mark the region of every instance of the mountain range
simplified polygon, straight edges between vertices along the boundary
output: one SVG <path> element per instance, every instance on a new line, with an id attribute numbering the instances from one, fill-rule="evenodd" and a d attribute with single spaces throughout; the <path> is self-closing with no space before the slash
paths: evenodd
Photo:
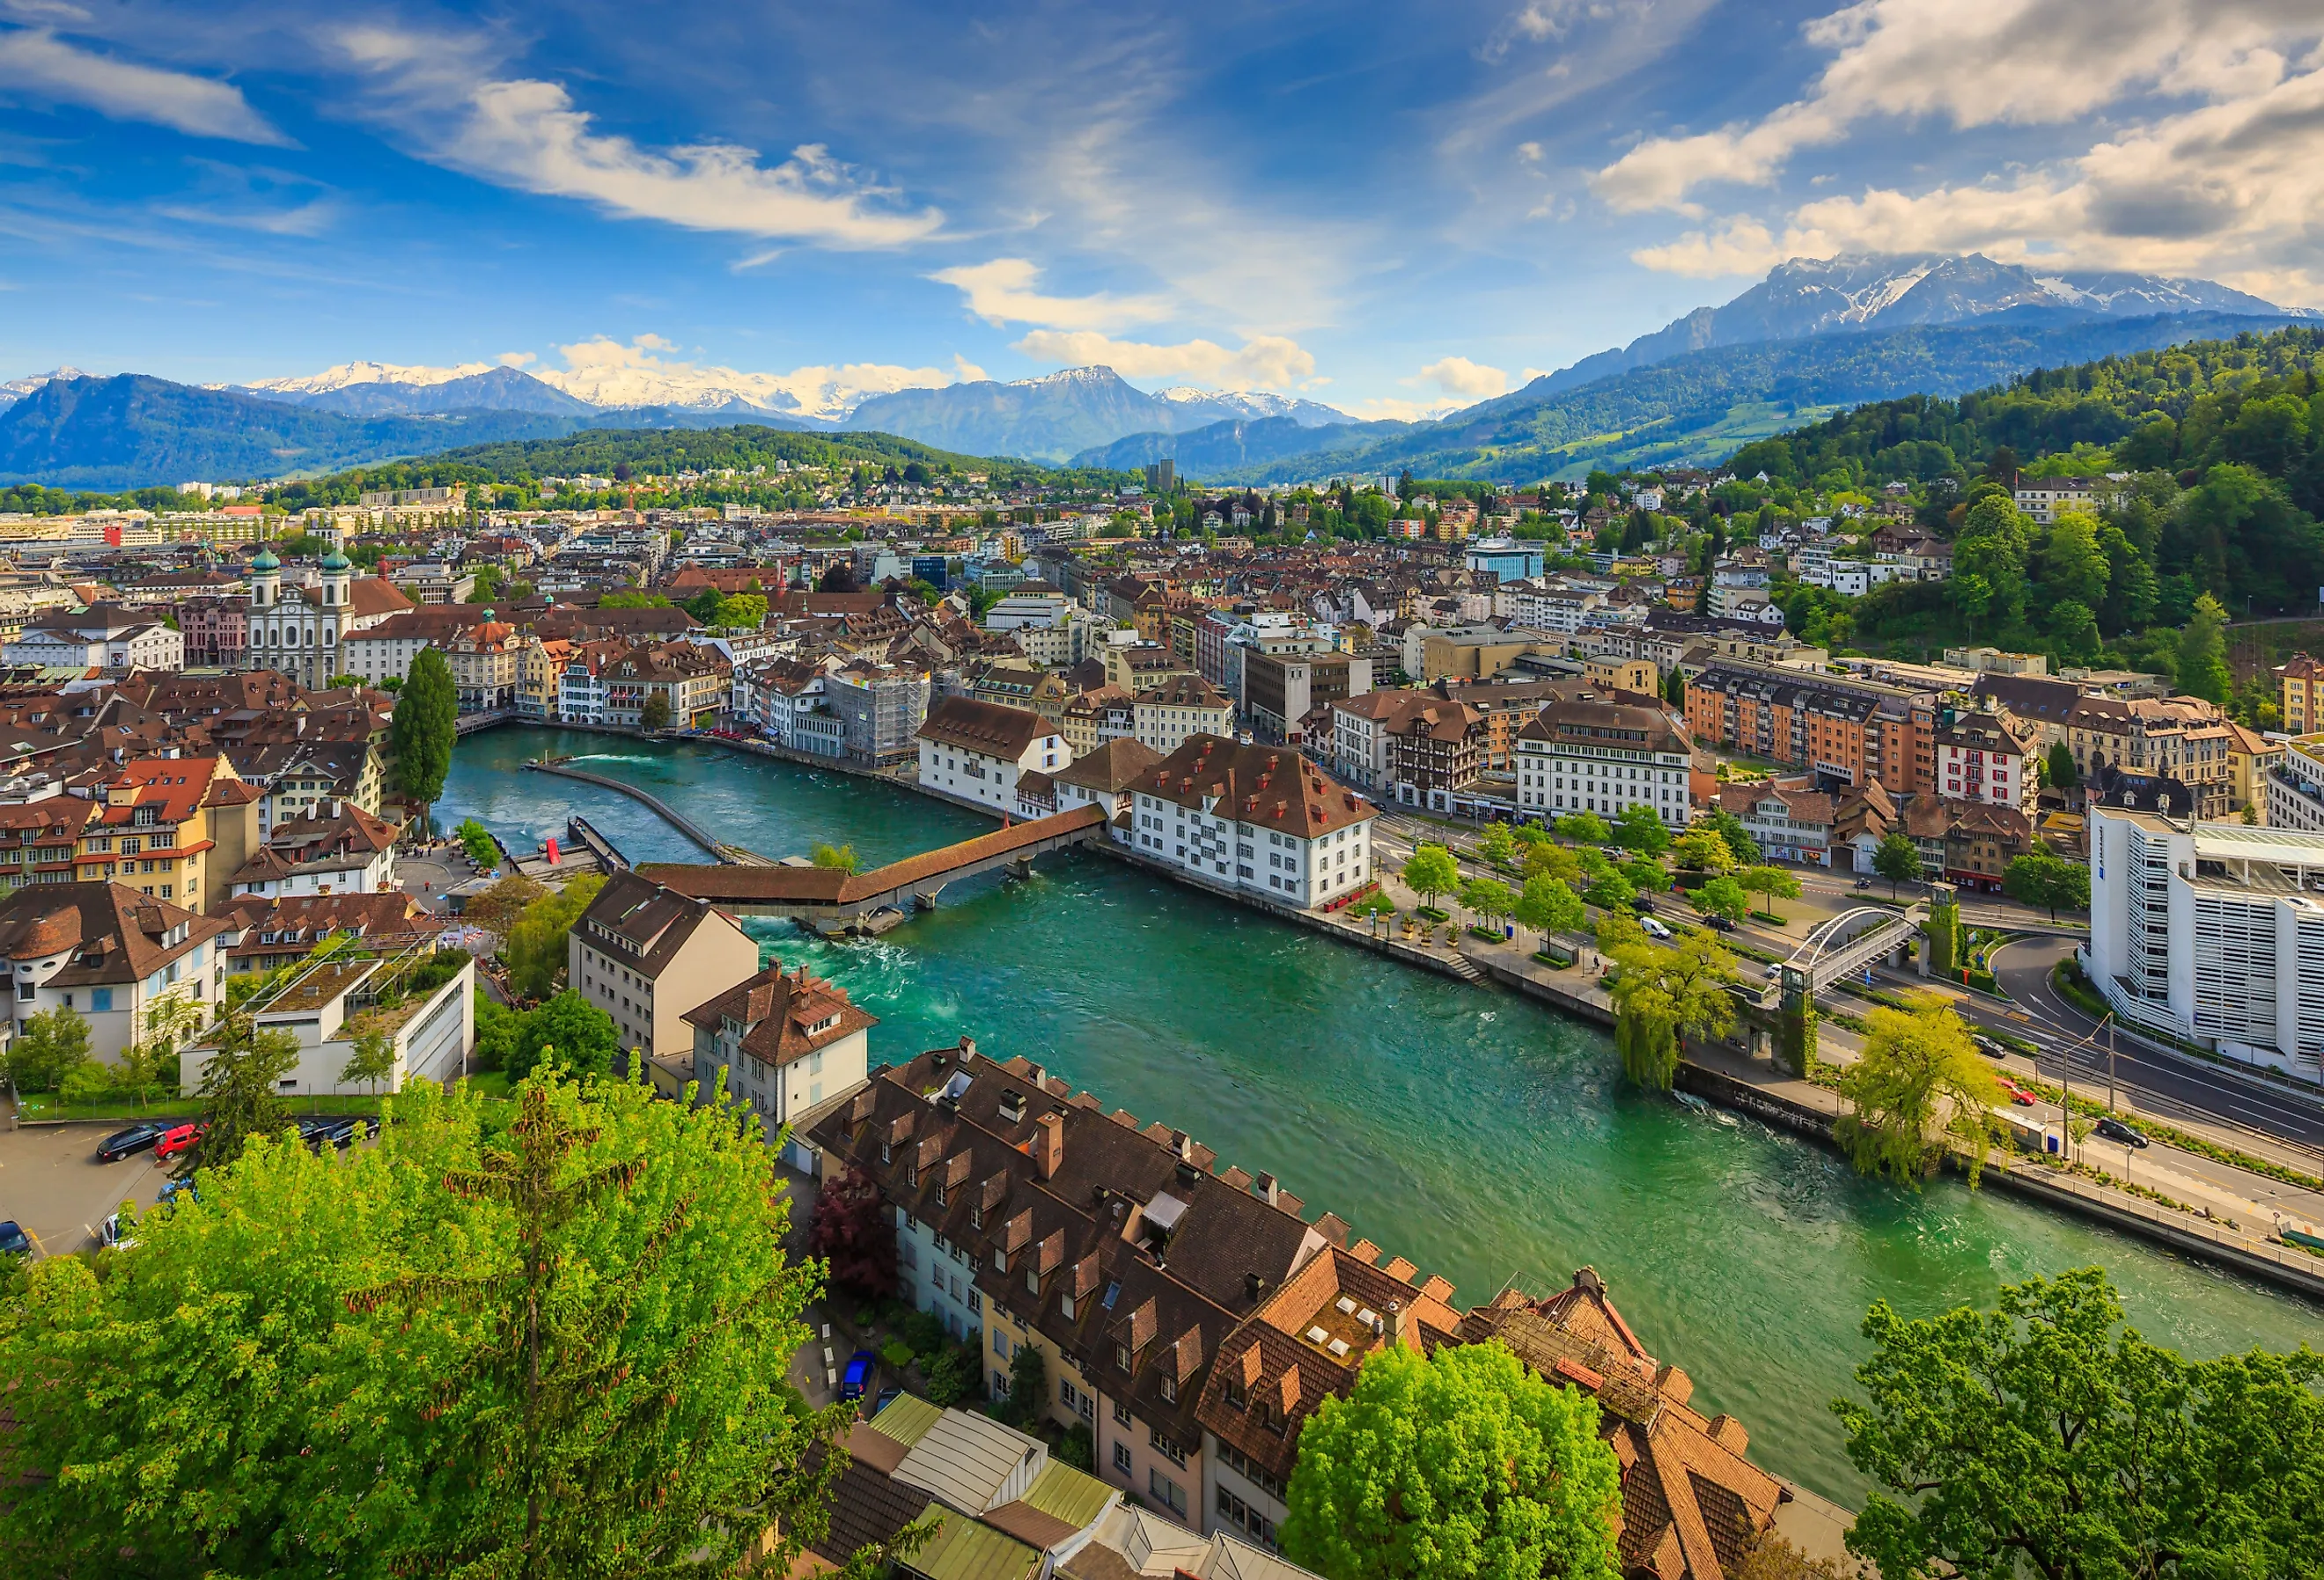
<path id="1" fill-rule="evenodd" d="M 1398 469 L 1506 477 L 1575 473 L 1592 466 L 1702 461 L 1838 406 L 1907 393 L 1955 394 L 2024 371 L 2312 316 L 2209 282 L 2123 273 L 2050 273 L 1973 254 L 1863 254 L 1784 263 L 1738 297 L 1430 423 L 1362 422 L 1320 402 L 1269 392 L 1140 391 L 1107 367 L 1081 367 L 1010 383 L 984 380 L 871 394 L 724 368 L 614 359 L 540 372 L 482 363 L 439 368 L 359 361 L 309 374 L 198 389 L 137 375 L 99 380 L 69 369 L 0 383 L 0 478 L 90 487 L 277 476 L 504 439 L 558 438 L 587 428 L 679 429 L 748 424 L 818 433 L 881 432 L 959 453 L 1117 469 L 1173 457 L 1184 476 L 1216 481 L 1295 481 Z"/>

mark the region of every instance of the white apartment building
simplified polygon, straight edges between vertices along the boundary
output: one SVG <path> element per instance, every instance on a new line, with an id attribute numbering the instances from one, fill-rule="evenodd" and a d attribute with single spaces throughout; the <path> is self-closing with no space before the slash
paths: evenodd
<path id="1" fill-rule="evenodd" d="M 2019 478 L 2014 491 L 2016 507 L 2042 524 L 2050 524 L 2061 510 L 2095 510 L 2107 480 L 2103 477 L 2080 476 L 2044 478 Z"/>
<path id="2" fill-rule="evenodd" d="M 92 616 L 29 627 L 8 639 L 0 651 L 0 662 L 51 667 L 161 670 L 175 671 L 184 667 L 185 644 L 182 633 L 157 621 L 109 619 L 93 610 Z"/>
<path id="3" fill-rule="evenodd" d="M 2124 1020 L 2212 1047 L 2226 1057 L 2317 1080 L 2324 1045 L 2324 834 L 2230 822 L 2176 821 L 2154 813 L 2093 806 L 2090 811 L 2091 937 L 2080 953 L 2087 974 Z"/>
<path id="4" fill-rule="evenodd" d="M 962 698 L 947 698 L 929 710 L 918 733 L 919 784 L 1013 817 L 1019 810 L 1018 779 L 1028 772 L 1054 772 L 1072 760 L 1064 737 L 1047 721 L 1031 711 Z"/>
<path id="5" fill-rule="evenodd" d="M 868 1032 L 877 1019 L 853 1004 L 844 988 L 810 975 L 804 966 L 788 975 L 778 960 L 753 976 L 685 1013 L 693 1030 L 692 1075 L 706 1102 L 722 1069 L 727 1074 L 727 1093 L 761 1116 L 769 1139 L 780 1124 L 796 1127 L 784 1150 L 784 1161 L 809 1175 L 816 1175 L 819 1150 L 805 1138 L 805 1116 L 862 1087 L 868 1071 Z"/>
<path id="6" fill-rule="evenodd" d="M 1666 711 L 1653 707 L 1578 698 L 1549 704 L 1517 734 L 1515 754 L 1519 812 L 1547 820 L 1582 810 L 1610 819 L 1635 804 L 1649 807 L 1670 829 L 1683 829 L 1692 820 L 1689 777 L 1692 753 L 1689 739 Z"/>
<path id="7" fill-rule="evenodd" d="M 2324 834 L 2324 735 L 2306 735 L 2282 741 L 2282 750 L 2273 765 L 2262 774 L 2264 822 L 2272 827 Z"/>
<path id="8" fill-rule="evenodd" d="M 2014 732 L 1996 714 L 1962 715 L 1950 725 L 1941 728 L 1936 736 L 1936 781 L 1945 799 L 1985 803 L 2030 810 L 2038 790 L 2034 744 Z"/>
<path id="9" fill-rule="evenodd" d="M 1133 737 L 1158 755 L 1167 757 L 1195 735 L 1228 735 L 1233 734 L 1234 710 L 1230 700 L 1200 677 L 1182 674 L 1140 694 L 1135 699 L 1133 710 Z"/>
<path id="10" fill-rule="evenodd" d="M 1369 824 L 1379 813 L 1370 802 L 1329 780 L 1300 753 L 1286 748 L 1240 744 L 1217 736 L 1197 736 L 1134 782 L 1132 849 L 1214 886 L 1235 889 L 1305 910 L 1331 905 L 1360 892 L 1373 877 Z"/>

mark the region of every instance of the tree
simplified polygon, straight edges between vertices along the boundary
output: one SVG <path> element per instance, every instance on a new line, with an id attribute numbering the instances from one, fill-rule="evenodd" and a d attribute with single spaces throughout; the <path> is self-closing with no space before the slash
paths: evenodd
<path id="1" fill-rule="evenodd" d="M 1612 832 L 1606 820 L 1594 812 L 1579 812 L 1562 816 L 1555 819 L 1555 831 L 1563 838 L 1586 845 L 1603 846 L 1611 841 Z"/>
<path id="2" fill-rule="evenodd" d="M 405 799 L 419 808 L 419 827 L 428 828 L 428 809 L 440 799 L 456 738 L 457 691 L 447 661 L 438 649 L 424 646 L 413 659 L 404 684 L 398 693 L 390 731 L 397 781 Z"/>
<path id="3" fill-rule="evenodd" d="M 1425 904 L 1432 903 L 1435 897 L 1452 893 L 1461 882 L 1457 864 L 1450 853 L 1442 845 L 1422 844 L 1416 846 L 1400 873 L 1403 882 Z"/>
<path id="4" fill-rule="evenodd" d="M 1798 876 L 1782 867 L 1762 864 L 1747 869 L 1737 881 L 1744 891 L 1766 896 L 1766 911 L 1774 915 L 1774 901 L 1779 899 L 1797 899 L 1803 892 Z"/>
<path id="5" fill-rule="evenodd" d="M 1640 857 L 1622 862 L 1618 869 L 1628 882 L 1640 893 L 1658 892 L 1669 884 L 1668 874 L 1657 861 Z"/>
<path id="6" fill-rule="evenodd" d="M 1586 916 L 1583 901 L 1563 879 L 1541 874 L 1526 879 L 1513 908 L 1513 916 L 1521 924 L 1543 934 L 1545 947 L 1550 933 L 1581 928 Z"/>
<path id="7" fill-rule="evenodd" d="M 2065 742 L 2060 741 L 2052 744 L 2047 753 L 2044 764 L 2044 782 L 2050 787 L 2068 791 L 2079 784 L 2079 771 L 2072 755 Z"/>
<path id="8" fill-rule="evenodd" d="M 361 1032 L 354 1039 L 352 1054 L 342 1068 L 338 1079 L 341 1085 L 363 1084 L 375 1092 L 380 1084 L 392 1079 L 395 1073 L 397 1058 L 393 1038 L 375 1029 Z"/>
<path id="9" fill-rule="evenodd" d="M 19 1093 L 60 1091 L 69 1075 L 91 1062 L 89 1024 L 86 1018 L 74 1010 L 60 1005 L 25 1018 L 17 1034 L 10 1040 L 5 1052 L 6 1074 Z"/>
<path id="10" fill-rule="evenodd" d="M 1682 868 L 1717 875 L 1732 870 L 1737 864 L 1731 850 L 1717 830 L 1699 825 L 1680 836 L 1674 848 L 1674 858 Z"/>
<path id="11" fill-rule="evenodd" d="M 232 1166 L 254 1139 L 276 1135 L 290 1123 L 280 1095 L 280 1082 L 298 1067 L 300 1056 L 298 1039 L 287 1030 L 257 1030 L 254 1015 L 236 1012 L 221 1017 L 213 1029 L 210 1056 L 198 1089 L 201 1103 L 202 1142 L 198 1151 L 188 1153 L 180 1176 L 191 1176 L 197 1165 L 205 1170 Z"/>
<path id="12" fill-rule="evenodd" d="M 1474 915 L 1483 918 L 1488 925 L 1497 924 L 1515 910 L 1517 898 L 1507 884 L 1496 879 L 1476 879 L 1465 883 L 1461 893 L 1461 903 Z"/>
<path id="13" fill-rule="evenodd" d="M 468 899 L 462 911 L 464 920 L 504 938 L 528 907 L 548 895 L 549 891 L 536 881 L 514 873 L 498 880 L 489 889 Z"/>
<path id="14" fill-rule="evenodd" d="M 1637 801 L 1624 808 L 1615 820 L 1611 831 L 1613 843 L 1621 848 L 1648 858 L 1658 858 L 1670 849 L 1674 841 L 1655 809 Z"/>
<path id="15" fill-rule="evenodd" d="M 1515 859 L 1517 840 L 1506 823 L 1495 822 L 1487 827 L 1478 839 L 1478 854 L 1480 858 L 1496 867 L 1506 867 Z"/>
<path id="16" fill-rule="evenodd" d="M 1883 1300 L 1873 1304 L 1861 1328 L 1875 1353 L 1855 1371 L 1864 1399 L 1835 1400 L 1851 1459 L 1876 1484 L 1846 1543 L 1886 1575 L 1946 1575 L 1984 1580 L 2029 1574 L 2062 1580 L 2112 1580 L 2116 1576 L 2290 1575 L 2324 1573 L 2324 1538 L 2312 1513 L 2324 1492 L 2324 1360 L 2306 1347 L 2289 1356 L 2257 1350 L 2191 1363 L 2126 1327 L 2119 1300 L 2102 1270 L 2092 1267 L 2003 1288 L 1993 1312 L 1961 1307 L 1929 1319 L 1906 1319 Z"/>
<path id="17" fill-rule="evenodd" d="M 896 1236 L 892 1212 L 884 1203 L 876 1180 L 858 1166 L 852 1166 L 820 1190 L 809 1226 L 808 1253 L 825 1261 L 834 1288 L 871 1300 L 892 1298 L 898 1287 Z"/>
<path id="18" fill-rule="evenodd" d="M 1908 1185 L 1914 1189 L 1953 1143 L 1966 1151 L 1970 1185 L 1975 1186 L 1991 1143 L 1990 1106 L 2002 1096 L 1993 1067 L 1977 1052 L 1968 1029 L 1950 1005 L 1932 995 L 1916 995 L 1908 1010 L 1877 1006 L 1866 1012 L 1862 1057 L 1840 1073 L 1840 1090 L 1850 1107 L 1839 1120 L 1836 1136 L 1860 1173 Z"/>
<path id="19" fill-rule="evenodd" d="M 639 1085 L 533 1082 L 520 1090 L 512 1125 L 478 1097 L 420 1083 L 392 1100 L 378 1146 L 318 1159 L 293 1140 L 254 1141 L 233 1169 L 202 1168 L 198 1193 L 141 1224 L 136 1279 L 99 1279 L 80 1258 L 56 1258 L 33 1269 L 26 1296 L 0 1316 L 0 1367 L 41 1397 L 13 1400 L 12 1470 L 24 1474 L 0 1515 L 0 1548 L 58 1573 L 118 1572 L 124 1546 L 140 1573 L 564 1575 L 606 1571 L 691 1576 L 781 1575 L 800 1544 L 825 1534 L 832 1465 L 812 1451 L 839 1427 L 839 1412 L 810 1410 L 785 1380 L 790 1358 L 810 1337 L 800 1314 L 815 1276 L 782 1252 L 788 1198 L 757 1126 L 724 1100 L 704 1108 L 657 1101 Z M 774 1553 L 746 1557 L 772 1530 Z"/>
<path id="20" fill-rule="evenodd" d="M 1583 882 L 1583 869 L 1575 850 L 1552 842 L 1545 836 L 1528 847 L 1522 864 L 1522 872 L 1527 882 L 1539 876 L 1554 878 L 1572 885 Z"/>
<path id="21" fill-rule="evenodd" d="M 642 702 L 640 712 L 640 727 L 648 732 L 659 732 L 670 727 L 673 716 L 668 690 L 662 688 L 650 691 Z"/>
<path id="22" fill-rule="evenodd" d="M 615 1073 L 623 1052 L 613 1018 L 568 987 L 534 1008 L 519 1013 L 503 1066 L 512 1082 L 522 1079 L 546 1062 L 577 1076 Z"/>
<path id="23" fill-rule="evenodd" d="M 1286 1558 L 1338 1580 L 1611 1580 L 1620 1572 L 1611 1531 L 1619 1509 L 1618 1462 L 1598 1433 L 1599 1406 L 1590 1394 L 1546 1381 L 1499 1342 L 1440 1346 L 1431 1357 L 1397 1345 L 1368 1357 L 1350 1395 L 1327 1398 L 1303 1427 L 1280 1538 Z"/>
<path id="24" fill-rule="evenodd" d="M 1022 1430 L 1033 1431 L 1046 1413 L 1047 1395 L 1045 1361 L 1040 1350 L 1031 1343 L 1019 1344 L 1011 1357 L 1009 1385 L 1003 1418 Z"/>
<path id="25" fill-rule="evenodd" d="M 2063 860 L 2042 847 L 2013 859 L 2004 872 L 2004 892 L 2023 904 L 2048 909 L 2054 922 L 2061 909 L 2087 910 L 2090 902 L 2089 869 L 2083 864 Z"/>
<path id="26" fill-rule="evenodd" d="M 1757 864 L 1760 859 L 1760 850 L 1738 816 L 1723 808 L 1713 808 L 1697 821 L 1696 827 L 1707 827 L 1717 833 L 1727 846 L 1735 864 L 1740 866 Z"/>
<path id="27" fill-rule="evenodd" d="M 1610 986 L 1617 1011 L 1617 1041 L 1628 1078 L 1644 1087 L 1668 1090 L 1680 1056 L 1679 1038 L 1723 1035 L 1733 1023 L 1733 997 L 1727 990 L 1735 975 L 1735 957 L 1709 933 L 1692 933 L 1671 947 L 1660 947 L 1637 934 L 1600 941 L 1617 968 Z"/>
<path id="28" fill-rule="evenodd" d="M 1697 911 L 1707 916 L 1719 916 L 1733 922 L 1741 922 L 1750 910 L 1750 902 L 1742 882 L 1734 877 L 1721 876 L 1710 881 L 1692 891 L 1689 897 L 1690 902 Z"/>
<path id="29" fill-rule="evenodd" d="M 466 818 L 456 828 L 453 834 L 473 864 L 490 869 L 498 867 L 501 858 L 500 850 L 489 830 L 475 818 Z"/>
<path id="30" fill-rule="evenodd" d="M 2057 514 L 2041 556 L 2043 594 L 2047 600 L 2077 602 L 2092 610 L 2104 601 L 2110 581 L 2110 568 L 2100 543 L 2100 522 L 2086 513 L 2069 511 Z"/>
<path id="31" fill-rule="evenodd" d="M 1584 892 L 1584 898 L 1603 910 L 1628 910 L 1636 904 L 1637 892 L 1627 879 L 1609 866 L 1594 877 Z"/>
<path id="32" fill-rule="evenodd" d="M 1904 882 L 1919 880 L 1924 868 L 1918 845 L 1903 829 L 1893 829 L 1884 836 L 1875 851 L 1873 864 L 1876 873 L 1892 882 L 1892 899 L 1896 897 L 1898 886 Z"/>
<path id="33" fill-rule="evenodd" d="M 2224 632 L 2228 619 L 2225 608 L 2208 592 L 2197 598 L 2193 612 L 2181 632 L 2178 646 L 2178 681 L 2181 691 L 2224 706 L 2228 700 L 2233 688 L 2233 675 L 2228 664 Z"/>
<path id="34" fill-rule="evenodd" d="M 585 874 L 568 881 L 562 891 L 549 893 L 528 908 L 505 937 L 501 951 L 513 993 L 529 999 L 546 999 L 555 992 L 558 976 L 567 966 L 569 931 L 603 887 L 604 880 L 597 874 Z"/>
<path id="35" fill-rule="evenodd" d="M 811 848 L 810 858 L 813 865 L 818 868 L 839 871 L 852 874 L 858 870 L 859 861 L 853 844 L 835 846 L 826 843 L 817 843 Z"/>

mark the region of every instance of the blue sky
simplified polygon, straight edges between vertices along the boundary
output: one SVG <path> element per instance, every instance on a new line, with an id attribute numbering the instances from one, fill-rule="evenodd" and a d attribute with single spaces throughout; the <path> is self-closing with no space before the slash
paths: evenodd
<path id="1" fill-rule="evenodd" d="M 815 409 L 866 391 L 1105 361 L 1138 382 L 1296 391 L 1363 414 L 1400 415 L 1487 395 L 1732 294 L 1788 254 L 1964 249 L 2065 268 L 2121 268 L 2220 278 L 2284 303 L 2324 303 L 2324 7 L 2310 0 L 1869 0 L 1844 7 L 1685 0 L 1439 0 L 1434 4 L 770 4 L 300 5 L 267 0 L 0 0 L 1 377 L 69 365 L 244 382 L 361 359 L 437 366 L 503 361 L 623 384 L 707 366 L 759 374 L 770 401 Z"/>

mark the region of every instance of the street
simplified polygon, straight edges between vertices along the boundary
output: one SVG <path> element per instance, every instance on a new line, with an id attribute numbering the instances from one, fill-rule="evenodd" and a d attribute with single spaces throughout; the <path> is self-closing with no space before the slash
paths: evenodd
<path id="1" fill-rule="evenodd" d="M 1999 897 L 1962 893 L 1961 910 L 1965 926 L 1998 930 L 2037 929 L 2052 935 L 2020 938 L 1997 948 L 1990 959 L 2006 1001 L 1922 979 L 1914 970 L 1875 972 L 1875 983 L 1895 990 L 1940 990 L 1973 1025 L 2034 1043 L 2043 1050 L 2034 1064 L 2041 1076 L 2100 1097 L 2108 1086 L 2109 1056 L 2106 1045 L 2082 1046 L 2097 1030 L 2095 1021 L 2060 997 L 2048 980 L 2053 966 L 2071 956 L 2080 928 Z M 2111 1070 L 2116 1087 L 2142 1110 L 2164 1119 L 2208 1122 L 2280 1141 L 2301 1168 L 2312 1169 L 2324 1151 L 2324 1097 L 2154 1048 L 2125 1035 L 2115 1037 Z M 1890 892 L 1885 881 L 1858 891 L 1854 875 L 1803 865 L 1788 868 L 1803 885 L 1800 899 L 1781 902 L 1783 927 L 1748 920 L 1734 936 L 1764 952 L 1789 954 L 1815 925 Z M 1490 870 L 1471 855 L 1476 830 L 1438 823 L 1404 811 L 1384 809 L 1372 836 L 1386 872 L 1398 868 L 1417 842 L 1446 844 L 1459 859 L 1465 875 L 1485 876 Z"/>

